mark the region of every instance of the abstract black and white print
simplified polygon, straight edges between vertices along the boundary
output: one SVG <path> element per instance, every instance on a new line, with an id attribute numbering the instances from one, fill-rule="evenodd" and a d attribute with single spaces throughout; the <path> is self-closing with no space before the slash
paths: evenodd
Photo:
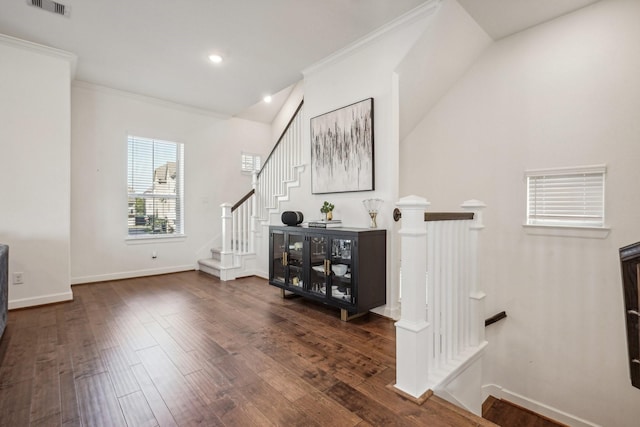
<path id="1" fill-rule="evenodd" d="M 311 119 L 311 152 L 312 194 L 374 190 L 374 159 L 373 116 L 373 98 L 369 98 L 362 101 L 316 117 Z"/>

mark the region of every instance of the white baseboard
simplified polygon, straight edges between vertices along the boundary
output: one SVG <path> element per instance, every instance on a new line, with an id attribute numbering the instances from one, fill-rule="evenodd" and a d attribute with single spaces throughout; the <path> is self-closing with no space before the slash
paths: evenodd
<path id="1" fill-rule="evenodd" d="M 588 421 L 550 406 L 510 391 L 498 385 L 492 384 L 487 384 L 482 387 L 483 402 L 489 395 L 506 400 L 549 418 L 573 427 L 602 427 L 599 425 Z"/>
<path id="2" fill-rule="evenodd" d="M 61 302 L 73 300 L 73 294 L 71 290 L 68 292 L 59 293 L 27 298 L 12 300 L 8 300 L 8 310 L 30 307 Z"/>
<path id="3" fill-rule="evenodd" d="M 254 269 L 254 275 L 256 276 L 264 279 L 267 280 L 269 279 L 268 274 L 268 272 L 256 269 L 255 271 Z"/>
<path id="4" fill-rule="evenodd" d="M 130 278 L 164 274 L 196 270 L 195 265 L 183 265 L 181 266 L 176 266 L 152 269 L 138 270 L 97 275 L 73 277 L 71 279 L 71 284 L 73 285 L 105 281 L 118 280 Z"/>

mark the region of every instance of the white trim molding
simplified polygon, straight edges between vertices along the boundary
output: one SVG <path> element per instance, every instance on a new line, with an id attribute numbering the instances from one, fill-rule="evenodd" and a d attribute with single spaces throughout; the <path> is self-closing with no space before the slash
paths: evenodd
<path id="1" fill-rule="evenodd" d="M 350 55 L 354 52 L 378 39 L 382 36 L 417 20 L 422 18 L 426 18 L 432 16 L 439 10 L 442 0 L 430 0 L 404 14 L 352 43 L 328 56 L 303 70 L 302 71 L 303 76 L 308 76 L 323 67 L 336 62 Z"/>
<path id="2" fill-rule="evenodd" d="M 193 271 L 197 269 L 197 267 L 193 265 L 180 265 L 182 266 L 177 266 L 149 269 L 139 270 L 99 275 L 85 276 L 71 277 L 71 284 L 74 285 L 106 281 L 117 280 L 139 277 L 149 276 L 173 273 L 188 271 Z"/>
<path id="3" fill-rule="evenodd" d="M 482 386 L 482 400 L 484 401 L 490 395 L 500 399 L 504 399 L 515 404 L 561 423 L 575 427 L 603 427 L 599 425 L 583 419 L 550 406 L 518 394 L 495 384 L 487 384 Z"/>
<path id="4" fill-rule="evenodd" d="M 230 119 L 232 116 L 213 111 L 185 105 L 170 101 L 145 95 L 112 88 L 81 80 L 74 80 L 72 84 L 72 88 L 78 88 L 105 94 L 113 96 L 117 96 L 130 99 L 136 101 L 143 102 L 156 105 L 160 107 L 169 108 L 186 112 L 188 113 L 197 114 L 222 120 Z"/>
<path id="5" fill-rule="evenodd" d="M 69 301 L 73 301 L 73 294 L 71 290 L 66 292 L 39 296 L 19 299 L 11 300 L 8 301 L 8 310 L 18 309 L 61 302 Z"/>
<path id="6" fill-rule="evenodd" d="M 70 80 L 72 81 L 75 79 L 77 63 L 77 55 L 73 53 L 59 49 L 35 43 L 17 38 L 2 34 L 0 34 L 0 43 L 12 47 L 34 52 L 65 60 L 69 62 L 70 70 Z"/>

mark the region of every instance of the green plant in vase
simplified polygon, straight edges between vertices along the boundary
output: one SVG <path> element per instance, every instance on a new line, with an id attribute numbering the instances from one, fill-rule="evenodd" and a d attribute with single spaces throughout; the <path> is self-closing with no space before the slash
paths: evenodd
<path id="1" fill-rule="evenodd" d="M 322 214 L 323 212 L 325 219 L 325 220 L 329 221 L 332 220 L 332 212 L 334 208 L 334 205 L 326 201 L 325 200 L 320 210 Z"/>

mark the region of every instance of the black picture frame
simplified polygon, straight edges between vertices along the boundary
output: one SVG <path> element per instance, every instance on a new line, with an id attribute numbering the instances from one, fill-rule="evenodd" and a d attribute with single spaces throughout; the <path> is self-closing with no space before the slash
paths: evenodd
<path id="1" fill-rule="evenodd" d="M 375 189 L 374 147 L 374 109 L 373 98 L 368 98 L 363 100 L 315 117 L 310 119 L 311 137 L 311 184 L 312 194 L 318 194 L 365 191 L 371 191 Z"/>

